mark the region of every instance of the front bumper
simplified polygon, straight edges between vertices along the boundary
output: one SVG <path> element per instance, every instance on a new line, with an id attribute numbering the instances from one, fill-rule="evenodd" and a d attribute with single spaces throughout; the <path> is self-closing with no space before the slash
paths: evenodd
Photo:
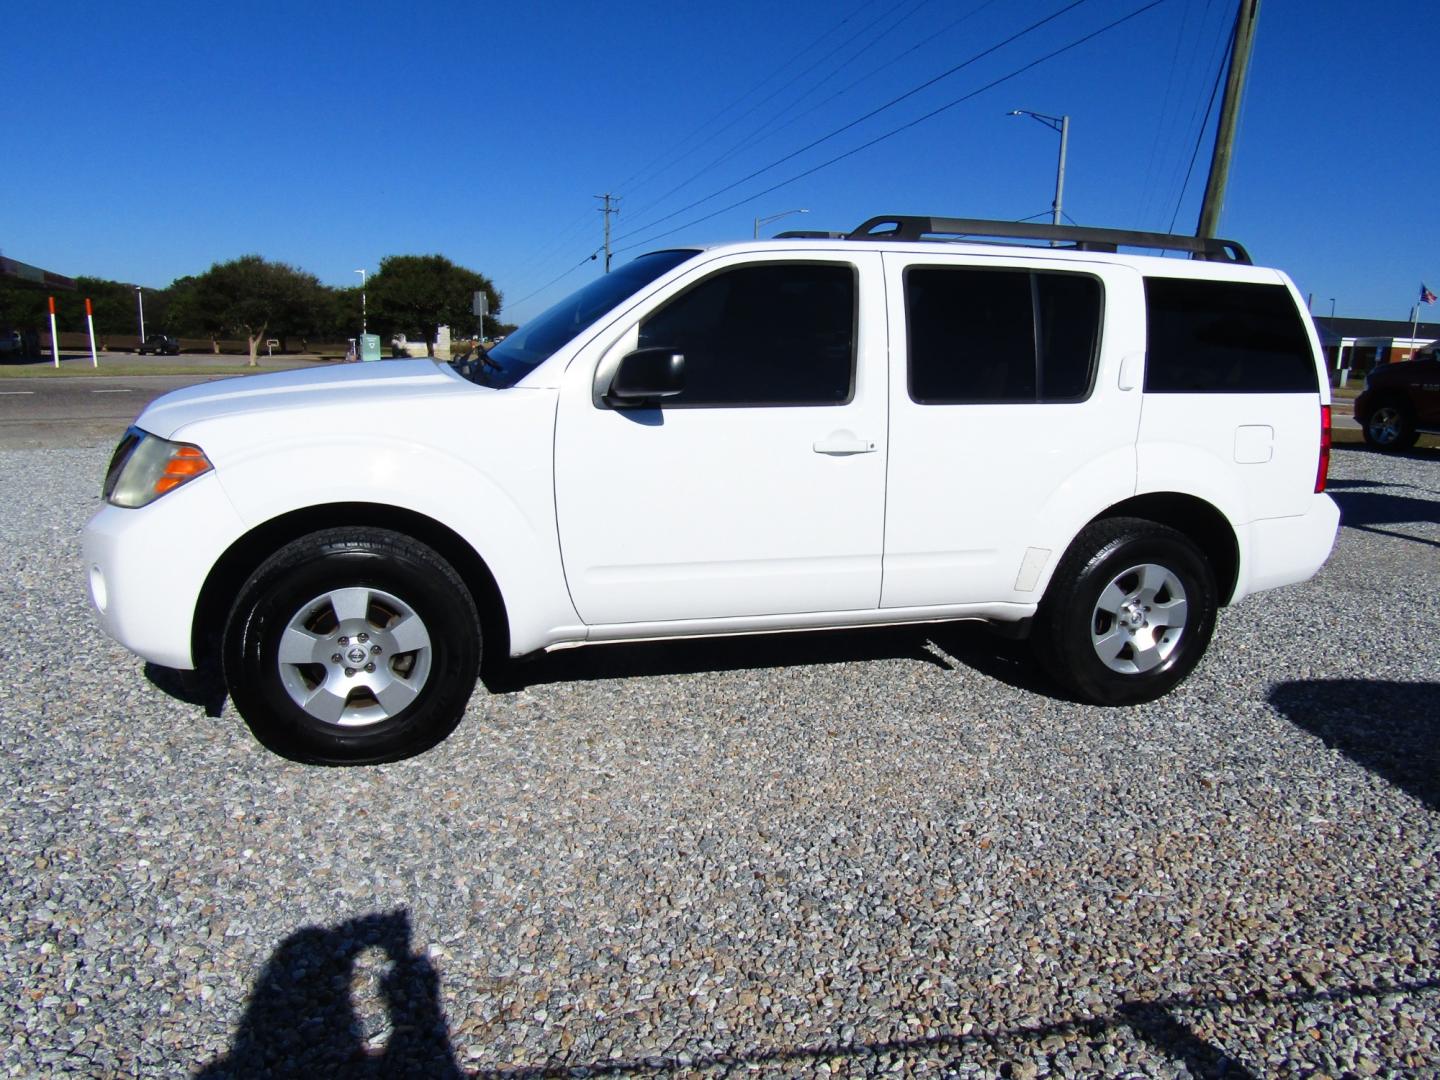
<path id="1" fill-rule="evenodd" d="M 214 474 L 200 478 L 142 508 L 128 509 L 106 505 L 87 524 L 82 535 L 84 564 L 91 599 L 105 632 L 142 658 L 170 668 L 193 669 L 192 630 L 198 600 L 207 576 L 220 556 L 245 530 Z"/>

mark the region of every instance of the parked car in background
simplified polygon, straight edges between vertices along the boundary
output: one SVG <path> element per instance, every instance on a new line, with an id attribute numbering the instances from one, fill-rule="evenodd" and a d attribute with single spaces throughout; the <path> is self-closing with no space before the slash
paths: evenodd
<path id="1" fill-rule="evenodd" d="M 141 355 L 152 353 L 159 355 L 179 355 L 181 350 L 177 339 L 167 334 L 150 334 L 137 348 L 137 353 Z"/>
<path id="2" fill-rule="evenodd" d="M 24 356 L 24 338 L 19 330 L 0 330 L 0 362 L 8 362 L 20 359 Z"/>
<path id="3" fill-rule="evenodd" d="M 1365 388 L 1355 401 L 1354 416 L 1362 427 L 1367 444 L 1383 451 L 1401 451 L 1413 447 L 1421 433 L 1440 434 L 1440 361 L 1432 351 L 1426 358 L 1387 364 L 1376 369 L 1367 376 Z"/>

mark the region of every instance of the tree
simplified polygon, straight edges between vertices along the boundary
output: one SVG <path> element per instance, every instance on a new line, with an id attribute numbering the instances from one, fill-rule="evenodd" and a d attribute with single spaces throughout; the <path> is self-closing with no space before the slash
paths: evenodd
<path id="1" fill-rule="evenodd" d="M 441 255 L 395 255 L 382 259 L 378 271 L 366 285 L 373 324 L 392 333 L 400 332 L 424 337 L 429 355 L 434 356 L 434 342 L 440 326 L 472 326 L 476 320 L 472 312 L 473 293 L 483 290 L 488 294 L 490 316 L 499 315 L 502 296 L 486 276 L 455 264 Z"/>
<path id="2" fill-rule="evenodd" d="M 203 274 L 174 283 L 171 309 L 177 318 L 199 322 L 214 340 L 219 333 L 244 332 L 249 348 L 249 366 L 258 366 L 258 349 L 269 333 L 282 338 L 289 334 L 310 334 L 328 304 L 327 291 L 315 276 L 282 263 L 268 261 L 257 255 L 247 255 L 225 263 L 217 263 Z"/>
<path id="3" fill-rule="evenodd" d="M 72 299 L 61 303 L 61 316 L 59 320 L 62 330 L 85 331 L 84 298 L 91 298 L 96 332 L 99 336 L 118 336 L 138 332 L 138 306 L 134 285 L 104 279 L 81 276 L 76 278 L 77 290 Z M 164 307 L 161 290 L 144 289 L 146 325 L 158 329 L 164 328 Z"/>

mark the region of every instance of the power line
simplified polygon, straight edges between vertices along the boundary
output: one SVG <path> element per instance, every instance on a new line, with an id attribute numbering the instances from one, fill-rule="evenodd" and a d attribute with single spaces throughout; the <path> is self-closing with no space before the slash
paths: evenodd
<path id="1" fill-rule="evenodd" d="M 1172 233 L 1198 156 L 1215 102 L 1216 97 L 1227 66 L 1231 50 L 1234 46 L 1232 41 L 1232 46 L 1227 48 L 1221 57 L 1216 73 L 1216 77 L 1196 139 L 1195 144 L 1176 203 L 1168 231 Z"/>
<path id="2" fill-rule="evenodd" d="M 842 28 L 869 5 L 869 0 L 861 0 L 858 6 L 827 31 L 793 56 L 787 63 L 775 68 L 746 91 L 680 140 L 678 145 L 683 145 L 704 132 L 711 133 L 695 145 L 666 160 L 666 154 L 660 155 L 616 187 L 631 194 L 702 147 L 720 133 L 712 130 L 714 124 L 728 112 L 737 107 L 749 97 L 795 64 L 808 53 L 819 47 L 823 41 Z M 666 162 L 657 169 L 653 168 L 662 160 Z M 644 179 L 637 180 L 644 173 Z"/>
<path id="3" fill-rule="evenodd" d="M 796 83 L 810 74 L 841 50 L 865 34 L 910 0 L 900 0 L 883 15 L 873 20 L 766 97 L 713 133 L 683 156 L 687 156 L 717 138 L 736 124 L 750 116 Z M 761 127 L 734 146 L 671 189 L 644 206 L 637 213 L 644 212 L 660 204 L 734 155 L 738 150 L 751 143 L 770 121 L 766 121 Z M 898 25 L 930 0 L 921 0 L 894 25 Z M 838 72 L 833 72 L 818 82 L 817 86 Z M 781 115 L 796 102 L 792 103 L 779 111 Z M 803 95 L 797 100 L 803 100 Z"/>
<path id="4" fill-rule="evenodd" d="M 768 83 L 778 77 L 863 12 L 869 5 L 869 0 L 860 0 L 859 4 L 829 29 L 793 55 L 788 62 L 775 68 L 757 83 L 679 141 L 680 146 L 704 132 L 711 132 L 711 136 L 692 147 L 666 160 L 666 154 L 660 155 L 612 190 L 626 191 L 638 176 L 646 174 L 637 186 L 642 187 L 656 177 L 705 145 L 716 133 L 712 130 L 715 122 L 742 103 Z M 575 236 L 592 220 L 587 215 L 577 220 L 561 232 L 557 238 L 522 264 L 516 274 L 522 279 L 533 276 L 542 268 L 553 263 Z M 664 160 L 659 169 L 653 168 Z"/>
<path id="5" fill-rule="evenodd" d="M 669 230 L 615 250 L 617 253 L 643 246 L 682 230 L 704 222 L 811 175 L 891 138 L 1012 79 L 1056 57 L 1072 50 L 1162 4 L 1168 0 L 1150 0 L 1152 1 L 1126 15 L 983 86 L 846 152 L 810 168 L 790 178 L 720 209 Z"/>
<path id="6" fill-rule="evenodd" d="M 588 263 L 597 259 L 601 249 L 597 250 L 544 285 L 528 294 L 519 300 L 510 302 L 512 309 L 519 306 L 553 286 Z"/>
<path id="7" fill-rule="evenodd" d="M 994 4 L 997 0 L 985 0 L 980 4 L 935 32 L 813 105 L 808 109 L 787 121 L 778 128 L 774 129 L 774 134 L 789 127 L 845 94 L 867 80 L 898 63 L 906 57 L 941 37 L 957 26 L 967 21 L 982 10 Z M 914 9 L 901 19 L 901 23 L 918 9 Z M 755 133 L 756 138 L 766 131 L 763 127 Z"/>
<path id="8" fill-rule="evenodd" d="M 663 223 L 723 194 L 822 144 L 865 121 L 887 110 L 1025 36 L 1089 1 L 1085 0 L 1073 0 L 1068 5 L 1035 23 L 876 108 L 762 168 L 668 214 L 617 238 L 617 241 Z"/>

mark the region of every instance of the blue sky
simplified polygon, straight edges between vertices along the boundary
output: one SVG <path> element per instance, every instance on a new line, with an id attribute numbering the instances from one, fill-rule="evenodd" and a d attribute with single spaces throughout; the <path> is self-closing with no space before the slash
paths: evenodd
<path id="1" fill-rule="evenodd" d="M 354 284 L 386 254 L 438 252 L 488 275 L 505 295 L 504 319 L 520 321 L 598 273 L 599 262 L 580 264 L 602 244 L 598 192 L 621 196 L 614 243 L 622 259 L 651 247 L 749 237 L 754 218 L 802 206 L 810 211 L 770 227 L 849 228 L 878 213 L 912 213 L 1016 219 L 1048 211 L 1059 136 L 1011 108 L 1072 116 L 1064 210 L 1080 224 L 1193 231 L 1212 138 L 1213 116 L 1183 198 L 1182 185 L 1234 12 L 1234 0 L 1166 0 L 1056 57 L 1040 59 L 1144 7 L 1150 0 L 970 0 L 611 3 L 148 3 L 10 4 L 1 20 L 8 43 L 0 111 L 9 164 L 0 176 L 0 253 L 68 275 L 91 274 L 156 286 L 250 251 L 297 265 L 334 285 Z M 1425 4 L 1264 1 L 1221 234 L 1244 242 L 1259 262 L 1287 269 L 1320 313 L 1405 318 L 1423 280 L 1440 290 L 1440 149 L 1435 138 L 1437 21 Z M 968 60 L 963 69 L 808 150 L 802 148 Z M 957 100 L 955 105 L 835 164 L 824 163 Z"/>

